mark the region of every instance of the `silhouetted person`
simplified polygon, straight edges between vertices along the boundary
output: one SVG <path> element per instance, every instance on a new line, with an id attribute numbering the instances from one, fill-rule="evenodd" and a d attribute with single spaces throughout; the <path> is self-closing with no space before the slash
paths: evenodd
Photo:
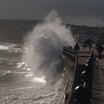
<path id="1" fill-rule="evenodd" d="M 85 50 L 86 44 L 84 42 L 83 47 L 84 51 Z"/>
<path id="2" fill-rule="evenodd" d="M 100 43 L 97 48 L 99 60 L 101 57 L 101 53 L 102 55 L 103 49 L 102 44 Z"/>
<path id="3" fill-rule="evenodd" d="M 76 43 L 74 48 L 78 53 L 78 49 L 80 52 L 80 48 L 78 44 L 79 43 Z"/>

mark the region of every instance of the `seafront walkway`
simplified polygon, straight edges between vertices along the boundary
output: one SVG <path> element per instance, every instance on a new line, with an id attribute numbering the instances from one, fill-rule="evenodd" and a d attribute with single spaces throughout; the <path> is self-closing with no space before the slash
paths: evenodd
<path id="1" fill-rule="evenodd" d="M 102 54 L 102 58 L 100 59 L 98 58 L 98 54 L 96 50 L 97 49 L 92 48 L 91 50 L 93 51 L 97 61 L 99 62 L 99 68 L 97 69 L 93 68 L 93 74 L 92 87 L 91 91 L 92 89 L 92 97 L 90 99 L 91 104 L 104 104 L 104 51 Z M 86 47 L 84 51 L 83 47 L 81 47 L 79 52 L 78 55 L 78 63 L 84 65 L 86 65 L 87 61 L 89 57 L 90 51 L 88 47 Z"/>

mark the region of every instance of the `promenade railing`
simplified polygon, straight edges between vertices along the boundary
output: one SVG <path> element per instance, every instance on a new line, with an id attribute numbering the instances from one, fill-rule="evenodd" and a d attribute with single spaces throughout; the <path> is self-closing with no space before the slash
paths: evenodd
<path id="1" fill-rule="evenodd" d="M 75 84 L 75 76 L 78 64 L 78 52 L 74 50 L 67 47 L 63 47 L 63 55 L 67 56 L 67 57 L 75 63 L 74 68 L 74 75 L 71 88 L 70 90 L 70 95 L 69 92 L 66 93 L 64 98 L 64 102 L 61 104 L 90 104 L 90 99 L 92 96 L 92 90 L 91 92 L 92 87 L 93 73 L 93 64 L 94 54 L 92 50 L 88 59 L 87 61 L 86 59 L 86 63 L 84 68 L 80 76 L 81 78 L 80 83 L 81 84 L 75 87 L 74 86 L 74 91 L 72 88 L 73 88 L 73 84 Z M 68 85 L 67 83 L 66 91 L 68 91 Z"/>
<path id="2" fill-rule="evenodd" d="M 91 54 L 88 60 L 86 60 L 86 62 L 85 67 L 83 72 L 82 70 L 81 76 L 80 85 L 76 86 L 73 92 L 74 94 L 74 99 L 73 104 L 92 104 L 90 103 L 90 99 L 92 96 L 92 89 L 91 91 L 92 87 L 93 75 L 93 59 L 94 55 L 92 50 L 91 53 Z"/>
<path id="3" fill-rule="evenodd" d="M 76 51 L 75 50 L 68 47 L 63 47 L 63 55 L 67 56 L 68 58 L 74 62 L 75 62 L 76 58 Z"/>

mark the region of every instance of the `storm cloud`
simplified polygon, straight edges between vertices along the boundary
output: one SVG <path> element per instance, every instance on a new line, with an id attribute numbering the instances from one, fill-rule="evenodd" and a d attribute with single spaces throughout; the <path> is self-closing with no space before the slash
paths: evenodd
<path id="1" fill-rule="evenodd" d="M 70 24 L 84 25 L 93 26 L 99 25 L 100 26 L 104 26 L 104 15 L 103 10 L 104 12 L 104 5 L 103 7 L 104 1 L 104 0 L 0 0 L 0 19 L 6 18 L 7 19 L 30 19 L 34 20 L 38 19 L 42 20 L 45 16 L 53 10 L 56 10 L 58 14 L 64 22 L 66 22 Z"/>

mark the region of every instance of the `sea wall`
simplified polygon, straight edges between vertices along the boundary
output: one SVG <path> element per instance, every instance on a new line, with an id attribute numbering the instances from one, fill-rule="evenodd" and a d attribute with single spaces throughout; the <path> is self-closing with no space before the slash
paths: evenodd
<path id="1" fill-rule="evenodd" d="M 66 104 L 70 98 L 72 93 L 72 89 L 74 78 L 76 68 L 77 64 L 77 58 L 76 60 L 77 56 L 76 51 L 69 49 L 65 47 L 62 49 L 64 49 L 62 57 L 63 59 L 64 64 L 62 78 L 63 76 L 63 83 L 62 81 L 64 90 L 63 93 L 64 91 L 64 96 L 63 103 L 61 104 Z"/>

